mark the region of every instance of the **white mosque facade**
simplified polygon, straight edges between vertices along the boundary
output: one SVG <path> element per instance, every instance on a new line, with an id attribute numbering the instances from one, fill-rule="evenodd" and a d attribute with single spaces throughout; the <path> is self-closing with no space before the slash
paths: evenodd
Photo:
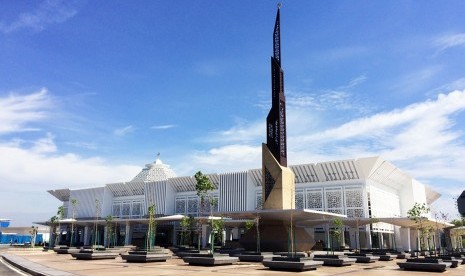
<path id="1" fill-rule="evenodd" d="M 344 215 L 350 218 L 392 218 L 392 224 L 385 220 L 376 223 L 357 225 L 359 227 L 346 227 L 344 235 L 345 244 L 349 247 L 356 247 L 355 243 L 358 237 L 362 248 L 395 248 L 401 250 L 412 250 L 417 248 L 418 231 L 406 224 L 407 211 L 416 203 L 431 205 L 441 195 L 430 187 L 419 182 L 389 162 L 379 157 L 365 158 L 289 166 L 295 174 L 295 209 L 314 210 Z M 86 245 L 91 243 L 95 221 L 100 225 L 102 238 L 106 229 L 104 217 L 112 216 L 117 226 L 118 245 L 143 244 L 147 222 L 147 207 L 155 203 L 157 217 L 166 217 L 174 215 L 199 216 L 199 200 L 195 188 L 195 178 L 191 176 L 178 177 L 169 166 L 157 159 L 154 163 L 149 164 L 129 182 L 113 183 L 98 187 L 85 189 L 61 189 L 47 191 L 61 201 L 65 209 L 65 219 L 75 219 L 77 228 L 76 235 L 79 244 Z M 262 207 L 261 169 L 225 173 L 207 174 L 214 186 L 213 197 L 217 199 L 217 204 L 213 208 L 212 213 L 228 217 L 228 213 L 252 212 Z M 161 245 L 180 244 L 180 232 L 179 221 L 168 221 L 158 225 L 157 240 Z M 224 234 L 227 241 L 239 241 L 245 231 L 243 221 L 232 220 L 226 223 Z M 329 224 L 304 226 L 314 239 L 313 243 L 319 240 L 324 240 L 328 232 Z M 62 243 L 69 242 L 70 224 L 62 223 L 60 239 Z M 207 244 L 207 229 L 204 229 L 202 243 Z M 78 203 L 73 206 L 70 202 L 74 199 Z M 393 222 L 403 218 L 403 223 Z"/>

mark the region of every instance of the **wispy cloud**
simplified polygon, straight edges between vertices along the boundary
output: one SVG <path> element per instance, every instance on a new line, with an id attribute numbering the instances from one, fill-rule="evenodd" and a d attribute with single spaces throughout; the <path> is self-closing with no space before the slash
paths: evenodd
<path id="1" fill-rule="evenodd" d="M 22 95 L 11 94 L 5 97 L 0 97 L 0 135 L 14 132 L 33 131 L 39 130 L 38 128 L 30 127 L 29 124 L 33 122 L 38 122 L 47 118 L 47 111 L 51 106 L 52 102 L 47 90 L 44 88 L 32 94 Z"/>
<path id="2" fill-rule="evenodd" d="M 75 5 L 75 1 L 53 0 L 46 0 L 39 5 L 36 9 L 31 11 L 22 13 L 18 15 L 17 19 L 12 22 L 7 23 L 5 22 L 0 22 L 0 31 L 7 34 L 24 29 L 31 29 L 35 31 L 42 31 L 49 25 L 57 23 L 62 23 L 76 15 L 77 11 Z"/>
<path id="3" fill-rule="evenodd" d="M 450 34 L 439 37 L 434 40 L 434 45 L 440 49 L 437 51 L 443 51 L 454 47 L 465 46 L 465 33 L 458 33 L 454 34 Z"/>
<path id="4" fill-rule="evenodd" d="M 212 132 L 207 139 L 210 142 L 218 142 L 223 143 L 240 142 L 244 143 L 248 142 L 255 141 L 259 138 L 264 138 L 264 123 L 261 121 L 257 121 L 251 122 L 243 120 L 237 119 L 235 125 L 229 129 L 221 131 Z"/>
<path id="5" fill-rule="evenodd" d="M 431 131 L 437 131 L 443 134 L 449 134 L 446 132 L 442 132 L 448 129 L 453 125 L 449 116 L 465 108 L 465 91 L 455 91 L 448 94 L 440 94 L 436 100 L 430 100 L 410 105 L 402 109 L 398 109 L 388 112 L 376 114 L 368 117 L 353 120 L 338 127 L 314 134 L 300 137 L 297 142 L 305 143 L 322 142 L 330 140 L 335 141 L 356 138 L 364 138 L 362 139 L 374 138 L 378 139 L 384 137 L 392 138 L 393 134 L 399 135 L 404 133 L 405 136 L 414 138 L 422 135 L 431 134 Z M 402 140 L 404 143 L 409 141 L 403 136 L 396 136 L 398 140 Z M 425 136 L 429 141 L 432 137 Z"/>
<path id="6" fill-rule="evenodd" d="M 439 65 L 433 65 L 431 66 L 427 66 L 406 74 L 401 78 L 397 80 L 395 84 L 390 87 L 391 90 L 397 93 L 404 95 L 404 96 L 410 94 L 415 93 L 419 91 L 424 91 L 425 87 L 429 87 L 428 84 L 430 84 L 437 76 L 443 69 L 443 67 Z"/>
<path id="7" fill-rule="evenodd" d="M 127 125 L 129 126 L 122 127 L 114 130 L 114 135 L 119 136 L 124 136 L 135 131 L 134 127 L 131 125 Z"/>
<path id="8" fill-rule="evenodd" d="M 54 138 L 52 134 L 48 134 L 44 137 L 38 138 L 30 148 L 9 143 L 0 143 L 0 178 L 7 183 L 16 183 L 19 188 L 11 187 L 7 189 L 14 189 L 22 192 L 30 190 L 42 192 L 47 189 L 66 188 L 81 188 L 91 186 L 100 185 L 117 181 L 125 181 L 131 179 L 140 169 L 140 167 L 127 165 L 117 165 L 113 167 L 108 161 L 98 157 L 84 158 L 78 155 L 70 153 L 62 154 L 58 153 Z M 34 178 L 34 183 L 29 180 Z M 41 182 L 41 186 L 36 184 Z"/>
<path id="9" fill-rule="evenodd" d="M 335 127 L 326 128 L 321 124 L 317 127 L 311 127 L 311 121 L 315 118 L 296 117 L 292 121 L 288 120 L 288 160 L 292 164 L 356 158 L 371 156 L 380 156 L 394 163 L 401 169 L 409 173 L 414 177 L 431 184 L 437 189 L 441 187 L 434 179 L 438 179 L 448 183 L 452 181 L 458 183 L 465 178 L 465 154 L 464 132 L 457 129 L 455 124 L 463 118 L 462 114 L 465 109 L 465 90 L 438 95 L 436 99 L 430 99 L 387 112 L 377 113 L 366 117 L 356 118 Z M 190 154 L 185 160 L 195 160 L 198 165 L 214 170 L 220 167 L 224 170 L 238 170 L 260 167 L 260 142 L 263 142 L 264 122 L 254 121 L 252 122 L 241 122 L 226 131 L 210 133 L 215 137 L 206 137 L 211 141 L 220 140 L 226 144 Z M 287 113 L 304 114 L 297 110 L 291 110 Z"/>
<path id="10" fill-rule="evenodd" d="M 93 143 L 83 142 L 65 142 L 64 144 L 75 147 L 79 148 L 90 149 L 88 150 L 93 150 L 97 149 L 97 145 Z"/>
<path id="11" fill-rule="evenodd" d="M 190 160 L 194 160 L 197 167 L 209 172 L 227 172 L 240 170 L 244 170 L 257 167 L 261 159 L 261 146 L 256 146 L 232 144 L 225 146 L 213 148 L 206 151 L 199 151 L 190 156 Z"/>
<path id="12" fill-rule="evenodd" d="M 358 86 L 365 82 L 368 79 L 366 75 L 364 74 L 363 74 L 351 80 L 350 81 L 347 85 L 341 86 L 339 89 L 345 90 L 353 88 Z"/>
<path id="13" fill-rule="evenodd" d="M 166 125 L 159 125 L 150 127 L 151 129 L 158 130 L 164 130 L 174 128 L 177 126 L 173 124 L 168 124 Z"/>
<path id="14" fill-rule="evenodd" d="M 366 112 L 367 108 L 365 104 L 360 104 L 354 99 L 352 91 L 366 81 L 368 78 L 363 74 L 351 80 L 346 84 L 340 86 L 334 89 L 326 89 L 308 93 L 292 89 L 287 89 L 287 104 L 290 109 L 305 108 L 312 108 L 321 111 L 330 109 L 333 110 L 357 110 L 362 113 Z"/>

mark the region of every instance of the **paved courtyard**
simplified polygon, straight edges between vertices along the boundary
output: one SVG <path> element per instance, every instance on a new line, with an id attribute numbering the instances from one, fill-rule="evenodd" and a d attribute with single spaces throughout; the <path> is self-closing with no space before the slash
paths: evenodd
<path id="1" fill-rule="evenodd" d="M 58 255 L 52 252 L 32 251 L 9 251 L 6 253 L 15 255 L 30 261 L 41 264 L 48 267 L 78 275 L 97 275 L 101 276 L 108 275 L 114 276 L 119 275 L 220 275 L 289 275 L 297 273 L 288 272 L 270 271 L 259 263 L 254 263 L 240 262 L 235 265 L 211 267 L 190 266 L 184 263 L 182 259 L 174 258 L 166 262 L 154 263 L 127 263 L 119 257 L 113 260 L 80 261 L 76 260 L 67 254 L 63 255 Z M 400 270 L 397 265 L 397 260 L 386 262 L 377 262 L 370 264 L 357 264 L 346 267 L 322 267 L 314 271 L 301 272 L 296 274 L 303 275 L 387 275 L 391 276 L 402 275 L 433 275 L 438 273 L 413 272 Z M 454 269 L 449 269 L 442 275 L 465 275 L 465 265 L 462 265 Z"/>

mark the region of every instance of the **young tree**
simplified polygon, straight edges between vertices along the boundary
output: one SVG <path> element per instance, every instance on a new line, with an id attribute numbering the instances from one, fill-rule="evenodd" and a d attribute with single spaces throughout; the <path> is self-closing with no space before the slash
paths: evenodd
<path id="1" fill-rule="evenodd" d="M 332 228 L 330 233 L 332 237 L 331 244 L 332 253 L 334 256 L 334 240 L 338 241 L 339 244 L 341 244 L 340 238 L 341 238 L 343 231 L 344 224 L 340 218 L 334 218 L 332 222 Z"/>
<path id="2" fill-rule="evenodd" d="M 50 235 L 49 244 L 49 248 L 52 248 L 55 244 L 57 235 L 56 230 L 57 226 L 58 218 L 57 216 L 52 216 L 49 221 L 50 225 Z"/>
<path id="3" fill-rule="evenodd" d="M 430 209 L 425 203 L 421 204 L 420 204 L 416 202 L 413 207 L 409 210 L 407 212 L 408 217 L 412 220 L 418 225 L 418 229 L 420 233 L 420 249 L 422 250 L 426 250 L 425 246 L 426 246 L 424 239 L 427 233 L 427 230 L 425 226 L 426 221 L 428 220 L 427 215 L 429 213 Z"/>
<path id="4" fill-rule="evenodd" d="M 245 226 L 246 230 L 250 230 L 253 226 L 255 226 L 256 232 L 256 252 L 260 253 L 261 252 L 260 245 L 260 230 L 259 225 L 260 221 L 260 217 L 257 212 L 256 215 L 254 219 L 253 220 L 249 220 L 245 222 Z"/>
<path id="5" fill-rule="evenodd" d="M 74 223 L 76 210 L 77 204 L 78 203 L 77 199 L 71 199 L 72 209 L 72 216 L 71 227 L 71 231 L 70 246 L 73 246 L 74 242 L 75 244 L 74 240 L 75 236 L 74 235 Z"/>
<path id="6" fill-rule="evenodd" d="M 223 242 L 223 237 L 222 233 L 224 228 L 224 219 L 223 217 L 220 219 L 211 219 L 211 247 L 212 253 L 213 255 L 214 247 L 214 242 L 216 238 L 217 235 L 219 235 L 222 244 Z"/>
<path id="7" fill-rule="evenodd" d="M 155 243 L 156 231 L 156 223 L 155 219 L 156 209 L 155 204 L 151 204 L 148 208 L 148 216 L 149 220 L 147 233 L 146 244 L 146 250 L 148 251 L 152 251 L 154 247 Z"/>
<path id="8" fill-rule="evenodd" d="M 107 228 L 106 235 L 107 243 L 107 247 L 111 247 L 112 241 L 113 230 L 113 226 L 112 223 L 114 219 L 112 215 L 109 215 L 105 217 L 106 226 Z"/>
<path id="9" fill-rule="evenodd" d="M 95 199 L 95 214 L 94 227 L 94 231 L 93 240 L 94 238 L 93 245 L 95 246 L 99 244 L 99 240 L 98 225 L 98 221 L 100 213 L 100 201 L 97 199 Z"/>
<path id="10" fill-rule="evenodd" d="M 203 175 L 201 171 L 198 171 L 194 176 L 196 180 L 196 184 L 195 189 L 196 189 L 197 195 L 200 199 L 200 203 L 199 216 L 205 211 L 206 204 L 208 203 L 210 208 L 210 215 L 212 211 L 212 207 L 215 203 L 213 196 L 211 193 L 214 189 L 214 185 L 206 175 Z M 201 244 L 200 235 L 201 235 L 200 230 L 199 232 L 198 245 L 200 251 L 200 242 Z M 199 220 L 200 228 L 205 223 Z M 210 227 L 213 232 L 213 225 L 210 219 Z M 212 240 L 211 245 L 212 255 L 214 249 Z"/>
<path id="11" fill-rule="evenodd" d="M 181 219 L 180 224 L 182 230 L 181 237 L 181 244 L 190 246 L 191 244 L 191 233 L 194 222 L 194 218 L 191 216 L 186 216 Z M 187 245 L 186 243 L 187 240 Z"/>
<path id="12" fill-rule="evenodd" d="M 59 206 L 57 212 L 58 230 L 58 234 L 57 232 L 56 238 L 55 245 L 59 245 L 61 232 L 61 223 L 60 221 L 64 219 L 65 211 L 64 206 Z"/>

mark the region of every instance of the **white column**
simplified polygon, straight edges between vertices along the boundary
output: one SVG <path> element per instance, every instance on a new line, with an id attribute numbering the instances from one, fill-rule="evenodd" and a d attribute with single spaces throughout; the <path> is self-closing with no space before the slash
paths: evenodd
<path id="1" fill-rule="evenodd" d="M 372 249 L 372 240 L 370 226 L 368 225 L 364 226 L 366 227 L 366 244 L 368 248 L 368 249 Z"/>
<path id="2" fill-rule="evenodd" d="M 238 227 L 234 227 L 231 232 L 232 234 L 232 240 L 238 240 L 240 238 L 240 234 L 239 229 Z"/>
<path id="3" fill-rule="evenodd" d="M 226 245 L 225 244 L 226 238 L 226 231 L 224 228 L 221 234 L 222 234 L 222 240 L 221 238 L 222 242 L 222 246 Z"/>
<path id="4" fill-rule="evenodd" d="M 126 222 L 125 235 L 125 245 L 130 245 L 132 241 L 132 237 L 130 236 L 132 236 L 131 227 L 129 222 Z"/>
<path id="5" fill-rule="evenodd" d="M 89 226 L 86 225 L 84 228 L 84 239 L 83 243 L 86 247 L 87 246 L 90 244 L 89 241 Z"/>
<path id="6" fill-rule="evenodd" d="M 208 236 L 207 229 L 208 231 L 207 225 L 202 225 L 202 248 L 205 248 L 207 244 L 208 240 Z"/>
<path id="7" fill-rule="evenodd" d="M 175 245 L 177 244 L 176 237 L 177 239 L 176 234 L 175 227 L 173 224 L 172 229 L 172 244 Z"/>
<path id="8" fill-rule="evenodd" d="M 108 231 L 108 227 L 106 226 L 104 226 L 104 247 L 105 247 L 109 246 L 107 236 Z"/>
<path id="9" fill-rule="evenodd" d="M 410 236 L 411 236 L 410 232 L 410 228 L 407 228 L 401 227 L 399 230 L 400 239 L 401 243 L 398 243 L 399 252 L 400 251 L 411 251 L 412 249 L 411 239 Z"/>
<path id="10" fill-rule="evenodd" d="M 395 244 L 394 244 L 396 248 L 395 249 L 399 251 L 403 251 L 402 250 L 400 247 L 402 246 L 402 239 L 400 233 L 400 227 L 398 226 L 394 226 L 394 240 Z"/>
<path id="11" fill-rule="evenodd" d="M 354 249 L 358 248 L 358 246 L 357 242 L 359 239 L 358 233 L 357 232 L 357 228 L 351 227 L 349 230 L 350 241 L 350 245 L 349 246 Z"/>
<path id="12" fill-rule="evenodd" d="M 382 232 L 378 232 L 379 242 L 379 248 L 380 248 L 384 250 L 386 249 L 384 243 L 384 239 L 383 234 Z"/>

